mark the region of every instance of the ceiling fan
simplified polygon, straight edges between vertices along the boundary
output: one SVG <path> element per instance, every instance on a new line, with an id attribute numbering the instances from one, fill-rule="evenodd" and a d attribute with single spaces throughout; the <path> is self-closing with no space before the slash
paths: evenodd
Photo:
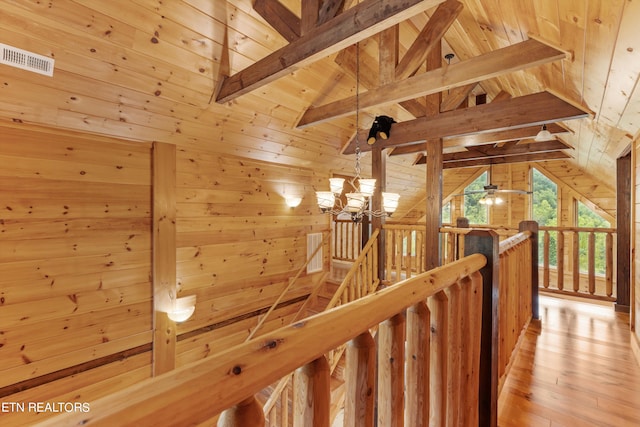
<path id="1" fill-rule="evenodd" d="M 513 189 L 499 189 L 497 185 L 495 185 L 490 182 L 489 184 L 484 186 L 482 190 L 475 190 L 465 191 L 465 193 L 453 195 L 456 196 L 461 196 L 475 194 L 485 194 L 482 198 L 477 201 L 481 204 L 492 205 L 496 204 L 497 205 L 504 203 L 504 199 L 503 199 L 498 195 L 503 194 L 518 194 L 523 195 L 532 194 L 532 191 L 521 190 Z M 492 169 L 489 173 L 489 177 L 491 180 L 491 175 Z"/>

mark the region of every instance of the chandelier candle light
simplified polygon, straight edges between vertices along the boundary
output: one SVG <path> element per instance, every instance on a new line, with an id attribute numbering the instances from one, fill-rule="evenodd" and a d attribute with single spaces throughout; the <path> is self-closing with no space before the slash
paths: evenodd
<path id="1" fill-rule="evenodd" d="M 356 145 L 355 152 L 355 177 L 348 182 L 355 191 L 346 193 L 346 205 L 344 205 L 340 197 L 342 193 L 345 179 L 343 178 L 330 178 L 330 191 L 320 191 L 316 192 L 317 202 L 320 209 L 323 213 L 328 213 L 337 216 L 344 213 L 350 215 L 353 221 L 358 222 L 365 215 L 370 215 L 376 217 L 390 216 L 396 210 L 399 201 L 400 195 L 396 193 L 382 192 L 382 199 L 383 211 L 374 211 L 369 209 L 370 199 L 374 193 L 376 183 L 376 179 L 364 178 L 360 177 L 360 165 L 361 151 L 359 147 L 358 133 L 359 125 L 359 44 L 356 44 L 356 128 L 355 141 Z"/>

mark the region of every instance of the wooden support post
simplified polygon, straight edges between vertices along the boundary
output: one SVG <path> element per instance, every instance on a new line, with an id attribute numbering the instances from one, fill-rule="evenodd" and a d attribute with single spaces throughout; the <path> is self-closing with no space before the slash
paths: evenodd
<path id="1" fill-rule="evenodd" d="M 154 376 L 170 371 L 175 368 L 176 326 L 174 322 L 169 319 L 166 312 L 171 304 L 171 298 L 176 298 L 176 147 L 172 144 L 156 142 L 153 145 L 153 246 L 152 250 L 153 270 L 153 302 L 154 306 L 153 327 L 154 332 L 153 343 L 153 363 L 152 368 Z"/>
<path id="2" fill-rule="evenodd" d="M 407 309 L 407 342 L 406 346 L 407 356 L 406 361 L 407 377 L 405 422 L 405 426 L 429 426 L 429 406 L 430 400 L 429 396 L 430 374 L 429 368 L 430 364 L 430 313 L 426 303 L 420 303 Z"/>
<path id="3" fill-rule="evenodd" d="M 365 332 L 349 342 L 346 349 L 346 366 L 344 424 L 348 426 L 359 427 L 368 427 L 373 425 L 374 419 L 375 377 L 375 367 L 376 355 L 375 342 L 369 333 Z"/>
<path id="4" fill-rule="evenodd" d="M 631 213 L 631 181 L 630 177 L 633 172 L 631 166 L 631 153 L 617 159 L 617 213 L 616 217 L 617 237 L 616 280 L 616 296 L 615 311 L 630 313 L 631 300 L 630 296 L 631 276 L 631 224 L 632 220 Z"/>
<path id="5" fill-rule="evenodd" d="M 224 411 L 220 416 L 217 423 L 217 427 L 242 427 L 246 426 L 265 427 L 265 419 L 261 404 L 258 401 L 255 396 L 251 396 L 238 404 Z"/>
<path id="6" fill-rule="evenodd" d="M 440 266 L 441 254 L 440 235 L 442 207 L 443 143 L 443 138 L 433 138 L 426 141 L 426 183 L 425 187 L 426 193 L 426 227 L 424 244 L 425 248 L 425 272 Z M 442 67 L 443 62 L 441 43 L 434 43 L 427 56 L 426 65 L 426 70 L 431 71 Z M 440 108 L 442 101 L 442 92 L 426 96 L 426 116 L 437 116 L 440 112 Z"/>
<path id="7" fill-rule="evenodd" d="M 294 427 L 329 427 L 330 423 L 329 417 L 330 411 L 330 367 L 326 357 L 322 356 L 308 364 L 297 369 L 294 374 L 293 406 L 294 410 L 293 423 Z"/>
<path id="8" fill-rule="evenodd" d="M 487 259 L 487 264 L 480 271 L 482 278 L 482 328 L 480 354 L 479 407 L 479 426 L 486 427 L 497 427 L 498 373 L 499 338 L 498 334 L 499 318 L 498 314 L 499 292 L 499 238 L 495 231 L 473 230 L 465 236 L 465 256 L 477 253 L 483 254 Z"/>
<path id="9" fill-rule="evenodd" d="M 373 211 L 382 211 L 382 192 L 386 191 L 386 157 L 379 146 L 372 149 L 372 177 L 376 179 L 376 187 L 371 202 Z M 384 268 L 385 252 L 386 247 L 385 242 L 385 234 L 382 229 L 385 222 L 385 217 L 371 217 L 371 232 L 376 229 L 380 230 L 378 237 L 378 258 L 381 262 L 378 263 L 378 276 L 381 280 L 385 279 L 385 272 Z M 361 243 L 366 245 L 366 240 Z"/>
<path id="10" fill-rule="evenodd" d="M 532 232 L 531 241 L 531 281 L 532 279 L 531 288 L 531 299 L 532 319 L 539 320 L 539 259 L 538 255 L 539 235 L 539 227 L 537 221 L 522 221 L 519 225 L 519 232 L 528 231 Z"/>
<path id="11" fill-rule="evenodd" d="M 399 314 L 380 324 L 378 331 L 378 359 L 377 408 L 378 426 L 402 427 L 404 419 L 404 385 L 405 345 L 405 318 L 403 314 Z"/>

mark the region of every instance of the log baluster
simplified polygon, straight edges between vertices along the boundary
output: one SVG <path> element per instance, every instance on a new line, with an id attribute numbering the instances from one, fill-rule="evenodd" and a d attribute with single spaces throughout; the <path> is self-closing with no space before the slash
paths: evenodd
<path id="1" fill-rule="evenodd" d="M 550 270 L 549 266 L 550 262 L 550 234 L 548 230 L 544 230 L 543 243 L 543 286 L 545 289 L 549 289 L 550 277 Z"/>
<path id="2" fill-rule="evenodd" d="M 431 316 L 431 346 L 430 351 L 434 357 L 430 357 L 430 389 L 429 393 L 430 401 L 430 426 L 445 426 L 447 423 L 447 404 L 451 399 L 449 394 L 448 379 L 449 348 L 448 344 L 449 326 L 448 307 L 449 301 L 446 293 L 441 291 L 428 299 L 428 305 Z"/>
<path id="3" fill-rule="evenodd" d="M 455 426 L 459 425 L 460 391 L 459 386 L 460 382 L 461 352 L 462 340 L 461 333 L 463 332 L 460 327 L 462 323 L 460 282 L 449 287 L 445 292 L 447 296 L 447 325 L 448 329 L 447 334 L 448 352 L 447 363 L 447 386 L 446 390 L 447 400 L 447 426 Z"/>
<path id="4" fill-rule="evenodd" d="M 407 374 L 405 426 L 429 426 L 429 407 L 430 399 L 429 395 L 430 373 L 430 313 L 426 303 L 422 302 L 407 309 L 406 317 L 407 329 L 407 340 L 406 349 L 407 353 L 406 364 Z"/>
<path id="5" fill-rule="evenodd" d="M 579 292 L 580 276 L 580 271 L 579 248 L 579 233 L 576 231 L 572 231 L 572 266 L 571 266 L 573 274 L 572 276 L 573 280 L 573 292 Z"/>
<path id="6" fill-rule="evenodd" d="M 594 295 L 596 291 L 595 282 L 595 234 L 592 230 L 588 235 L 588 290 L 589 294 Z"/>
<path id="7" fill-rule="evenodd" d="M 557 286 L 558 290 L 564 290 L 564 256 L 565 258 L 564 232 L 560 230 L 557 233 Z"/>
<path id="8" fill-rule="evenodd" d="M 372 426 L 374 419 L 375 375 L 376 348 L 375 343 L 370 333 L 366 332 L 349 341 L 346 351 L 346 367 L 344 421 L 344 425 L 356 427 L 362 426 L 367 427 Z"/>
<path id="9" fill-rule="evenodd" d="M 404 397 L 405 335 L 405 316 L 401 313 L 380 324 L 378 331 L 378 366 L 377 399 L 378 426 L 402 427 L 404 414 Z"/>
<path id="10" fill-rule="evenodd" d="M 294 374 L 293 405 L 294 410 L 293 423 L 294 427 L 327 427 L 331 424 L 329 419 L 330 403 L 330 367 L 326 357 L 323 356 L 297 369 Z M 245 424 L 246 427 L 253 424 Z"/>
<path id="11" fill-rule="evenodd" d="M 247 426 L 264 427 L 265 423 L 264 413 L 261 405 L 254 395 L 235 405 L 222 412 L 218 420 L 217 425 L 219 427 L 242 427 Z"/>
<path id="12" fill-rule="evenodd" d="M 610 232 L 606 232 L 606 261 L 605 284 L 605 292 L 608 297 L 611 297 L 613 293 L 613 234 Z"/>

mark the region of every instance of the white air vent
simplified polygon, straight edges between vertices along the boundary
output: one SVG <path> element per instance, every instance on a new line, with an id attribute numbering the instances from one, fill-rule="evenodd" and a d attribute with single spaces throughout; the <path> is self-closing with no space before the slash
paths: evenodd
<path id="1" fill-rule="evenodd" d="M 307 265 L 307 273 L 312 273 L 322 271 L 323 267 L 323 252 L 321 246 L 320 248 L 313 258 L 310 261 Z M 315 250 L 321 245 L 322 241 L 322 233 L 307 234 L 307 257 L 314 253 Z"/>
<path id="2" fill-rule="evenodd" d="M 41 74 L 49 76 L 53 76 L 54 63 L 54 59 L 0 43 L 1 54 L 0 57 L 0 63 Z"/>

